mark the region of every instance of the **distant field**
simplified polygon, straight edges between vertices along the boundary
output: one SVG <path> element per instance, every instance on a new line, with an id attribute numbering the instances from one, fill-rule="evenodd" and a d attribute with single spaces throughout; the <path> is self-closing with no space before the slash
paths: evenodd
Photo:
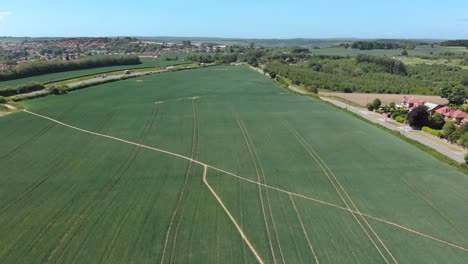
<path id="1" fill-rule="evenodd" d="M 15 86 L 32 82 L 38 82 L 43 83 L 55 81 L 87 75 L 112 71 L 139 68 L 156 67 L 176 64 L 181 63 L 174 61 L 156 60 L 146 59 L 142 59 L 142 64 L 104 67 L 95 68 L 83 70 L 70 71 L 36 76 L 14 80 L 0 82 L 0 89 L 11 86 Z"/>
<path id="2" fill-rule="evenodd" d="M 378 98 L 382 101 L 383 105 L 387 105 L 392 102 L 399 104 L 404 96 L 409 97 L 414 97 L 421 100 L 426 101 L 432 102 L 440 104 L 447 104 L 448 102 L 447 100 L 438 96 L 418 95 L 396 94 L 381 94 L 359 93 L 351 93 L 329 92 L 319 92 L 319 95 L 325 96 L 329 96 L 338 97 L 347 100 L 351 101 L 359 105 L 364 106 L 368 103 L 373 101 L 374 99 Z"/>
<path id="3" fill-rule="evenodd" d="M 468 177 L 445 166 L 435 158 L 398 138 L 315 99 L 291 94 L 275 85 L 271 80 L 247 68 L 224 66 L 159 74 L 101 85 L 60 96 L 52 96 L 23 102 L 22 106 L 33 113 L 20 112 L 0 117 L 0 263 L 310 263 L 465 263 L 468 258 Z"/>
<path id="4" fill-rule="evenodd" d="M 377 56 L 389 56 L 387 57 L 400 56 L 402 53 L 403 49 L 387 50 L 372 50 L 346 49 L 342 47 L 329 47 L 331 48 L 313 49 L 311 51 L 312 54 L 323 55 L 328 55 L 351 56 L 356 56 L 360 54 L 365 54 Z M 459 53 L 468 52 L 467 48 L 461 47 L 449 47 L 435 46 L 433 49 L 429 46 L 418 46 L 413 50 L 408 50 L 410 56 L 432 56 L 431 51 L 435 55 L 446 52 Z"/>

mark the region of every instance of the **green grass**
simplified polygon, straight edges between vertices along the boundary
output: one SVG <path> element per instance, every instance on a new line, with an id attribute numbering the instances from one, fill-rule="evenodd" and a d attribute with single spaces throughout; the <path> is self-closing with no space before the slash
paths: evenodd
<path id="1" fill-rule="evenodd" d="M 115 66 L 103 67 L 81 70 L 72 71 L 42 75 L 19 79 L 15 80 L 7 81 L 0 82 L 0 89 L 2 88 L 35 82 L 45 83 L 54 82 L 67 79 L 74 78 L 87 75 L 91 75 L 116 71 L 129 69 L 144 68 L 151 68 L 164 66 L 178 64 L 182 61 L 167 61 L 161 60 L 141 59 L 142 64 L 134 65 L 129 65 Z"/>
<path id="2" fill-rule="evenodd" d="M 463 247 L 468 248 L 468 213 L 465 209 L 468 199 L 468 178 L 414 145 L 314 98 L 286 93 L 271 80 L 243 67 L 222 66 L 154 75 L 105 84 L 59 96 L 53 96 L 22 102 L 24 108 L 80 128 L 175 152 L 243 177 L 244 180 L 213 169 L 208 169 L 207 180 L 235 219 L 265 263 L 308 263 L 314 263 L 314 255 L 308 245 L 306 234 L 320 263 L 385 263 L 366 233 L 372 238 L 388 260 L 392 259 L 379 242 L 379 237 L 399 263 L 466 263 L 467 252 L 367 217 L 354 216 L 343 208 L 352 201 L 360 212 L 387 220 Z M 0 168 L 0 263 L 36 262 L 81 263 L 135 263 L 160 262 L 165 243 L 165 263 L 219 263 L 255 263 L 255 258 L 222 208 L 202 181 L 202 167 L 176 157 L 75 130 L 23 112 L 0 117 Z M 278 189 L 261 187 L 247 180 L 256 181 Z M 166 235 L 171 218 L 173 222 L 166 245 Z M 314 198 L 330 204 L 314 202 L 303 197 Z"/>

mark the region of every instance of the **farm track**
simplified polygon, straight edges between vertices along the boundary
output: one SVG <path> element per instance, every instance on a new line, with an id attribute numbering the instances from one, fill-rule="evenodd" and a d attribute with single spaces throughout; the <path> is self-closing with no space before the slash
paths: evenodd
<path id="1" fill-rule="evenodd" d="M 316 254 L 310 239 L 309 238 L 301 217 L 294 200 L 293 196 L 290 193 L 289 197 L 291 201 L 291 205 L 292 204 L 295 211 L 305 237 L 308 243 L 309 249 L 310 249 L 313 256 L 314 256 L 315 262 L 316 263 L 318 264 L 319 262 L 318 258 Z"/>
<path id="2" fill-rule="evenodd" d="M 56 222 L 59 217 L 68 209 L 69 204 L 65 204 L 62 208 L 53 215 L 48 223 L 42 228 L 39 231 L 33 240 L 31 241 L 30 246 L 29 251 L 33 250 L 33 245 L 42 238 L 44 234 L 48 232 Z M 104 119 L 105 121 L 98 127 L 98 131 L 99 131 L 103 128 L 105 124 L 107 124 L 111 117 L 113 116 L 114 112 L 112 112 Z M 92 146 L 92 143 L 96 141 L 96 138 L 90 140 L 85 144 L 84 149 L 87 149 L 88 146 Z M 45 173 L 47 179 L 50 178 L 55 175 L 55 173 L 51 173 L 51 171 L 49 171 Z M 72 192 L 77 188 L 76 185 L 72 185 L 66 192 Z M 55 166 L 54 165 L 54 169 L 58 169 L 58 168 L 62 163 L 62 162 Z M 16 242 L 11 244 L 12 247 L 16 245 Z M 23 218 L 27 217 L 27 215 L 26 214 Z M 30 212 L 29 211 L 28 215 L 32 213 Z M 79 195 L 75 195 L 76 198 Z M 1 256 L 4 253 L 0 253 Z"/>
<path id="3" fill-rule="evenodd" d="M 345 207 L 324 201 L 305 195 L 292 192 L 276 187 L 263 184 L 216 167 L 190 158 L 176 153 L 161 149 L 144 145 L 119 138 L 94 132 L 73 126 L 43 115 L 38 114 L 27 110 L 23 110 L 24 112 L 49 121 L 54 122 L 63 126 L 92 135 L 109 139 L 136 146 L 173 156 L 184 160 L 191 161 L 200 165 L 204 166 L 204 181 L 205 185 L 210 186 L 206 179 L 206 170 L 209 168 L 241 180 L 275 190 L 282 193 L 290 194 L 297 197 L 320 204 L 330 207 L 356 214 L 375 220 L 419 236 L 426 238 L 462 251 L 468 252 L 468 248 L 456 244 L 433 236 L 399 224 L 374 216 L 360 212 L 355 211 Z M 235 225 L 244 240 L 259 262 L 263 263 L 262 259 L 256 254 L 253 252 L 256 252 L 241 229 L 230 214 L 227 212 L 231 220 Z M 216 194 L 212 188 L 209 188 L 212 193 Z M 215 197 L 218 201 L 218 203 L 222 202 L 215 195 Z"/>
<path id="4" fill-rule="evenodd" d="M 377 233 L 363 216 L 341 184 L 337 178 L 328 166 L 322 159 L 318 154 L 302 136 L 286 121 L 280 118 L 284 126 L 290 130 L 290 131 L 307 151 L 309 154 L 320 167 L 327 177 L 335 189 L 340 198 L 345 205 L 347 209 L 352 210 L 349 204 L 350 204 L 354 207 L 354 211 L 358 212 L 357 216 L 358 215 L 367 226 L 372 233 L 377 239 L 392 259 L 394 263 L 398 263 L 398 262 L 383 241 Z M 351 214 L 353 217 L 361 227 L 368 237 L 374 246 L 387 264 L 390 263 L 379 247 L 372 238 L 366 229 L 356 216 L 356 214 L 352 213 Z M 346 197 L 347 199 L 343 198 Z"/>
<path id="5" fill-rule="evenodd" d="M 192 172 L 193 161 L 190 160 L 185 177 L 183 185 L 179 193 L 176 205 L 173 211 L 171 219 L 167 230 L 160 262 L 161 264 L 164 263 L 167 248 L 169 241 L 169 237 L 172 230 L 172 226 L 176 220 L 177 215 L 181 206 L 182 206 L 182 211 L 179 215 L 177 222 L 175 233 L 173 236 L 173 243 L 171 249 L 170 258 L 169 263 L 172 263 L 179 230 L 182 217 L 185 210 L 186 199 L 187 199 L 193 180 L 195 171 L 195 167 Z M 190 159 L 195 159 L 194 158 L 194 154 L 198 156 L 198 127 L 199 129 L 198 112 L 196 106 L 195 99 L 192 99 L 193 125 L 192 140 L 191 155 Z M 160 103 L 156 104 L 160 106 Z"/>
<path id="6" fill-rule="evenodd" d="M 182 202 L 182 210 L 179 217 L 173 238 L 173 243 L 170 258 L 170 262 L 168 263 L 173 263 L 175 258 L 175 254 L 174 253 L 176 248 L 177 240 L 180 230 L 181 223 L 185 212 L 188 197 L 191 191 L 196 171 L 196 166 L 190 161 L 189 168 L 186 174 L 190 174 L 189 179 L 189 184 L 185 192 L 185 196 Z M 198 111 L 196 105 L 196 98 L 192 99 L 193 123 L 193 134 L 192 143 L 191 158 L 197 160 L 199 155 L 199 126 Z"/>
<path id="7" fill-rule="evenodd" d="M 29 186 L 23 193 L 19 194 L 19 197 L 6 205 L 0 209 L 0 215 L 17 203 L 25 199 L 35 190 L 48 180 L 48 179 L 54 175 L 51 173 L 46 173 L 46 176 L 37 182 Z M 0 160 L 7 157 L 13 155 L 18 152 L 24 147 L 34 142 L 53 128 L 57 124 L 51 124 L 53 125 L 47 126 L 31 137 L 27 140 L 16 147 L 12 150 L 2 156 L 0 156 Z M 69 110 L 72 111 L 74 110 L 79 106 L 76 104 Z M 64 116 L 68 111 L 61 114 L 60 118 Z"/>
<path id="8" fill-rule="evenodd" d="M 126 161 L 114 174 L 111 178 L 109 183 L 104 186 L 102 191 L 96 194 L 95 198 L 91 199 L 81 212 L 79 217 L 63 235 L 56 247 L 49 253 L 46 262 L 50 262 L 55 255 L 59 248 L 63 247 L 60 254 L 55 262 L 60 261 L 64 253 L 76 235 L 81 229 L 98 206 L 101 203 L 106 199 L 114 188 L 127 173 L 130 168 L 133 164 L 141 149 L 141 147 L 136 146 Z M 159 107 L 157 109 L 150 119 L 151 126 L 147 125 L 140 136 L 139 141 L 143 141 L 146 137 L 157 115 Z M 102 215 L 99 219 L 103 219 L 103 216 L 107 215 L 110 208 L 115 203 L 115 195 L 114 197 L 109 205 L 104 211 Z"/>
<path id="9" fill-rule="evenodd" d="M 249 149 L 249 151 L 257 173 L 257 181 L 267 185 L 267 183 L 263 167 L 260 159 L 254 144 L 243 121 L 242 120 L 238 121 L 240 126 L 243 131 L 244 138 Z M 265 190 L 266 197 L 269 214 L 272 225 L 274 231 L 277 244 L 283 264 L 285 263 L 284 257 L 276 226 L 272 212 L 269 195 L 268 188 L 264 188 Z M 262 198 L 262 194 L 263 196 L 263 191 L 259 185 L 259 193 Z M 266 230 L 270 229 L 265 220 Z M 274 257 L 274 261 L 276 264 L 276 260 L 274 255 L 274 251 L 271 251 Z M 263 208 L 263 202 L 262 204 L 262 210 Z M 262 180 L 260 177 L 261 174 Z M 271 247 L 272 245 L 270 240 Z M 265 218 L 265 212 L 264 216 Z M 259 174 L 260 171 L 260 176 Z"/>
<path id="10" fill-rule="evenodd" d="M 454 229 L 458 232 L 461 233 L 461 232 L 454 223 L 447 218 L 435 205 L 426 198 L 425 198 L 421 192 L 417 190 L 414 186 L 410 185 L 404 178 L 400 177 L 403 182 L 415 193 L 418 198 L 422 200 L 427 204 L 445 221 L 450 225 L 451 225 L 453 229 Z"/>

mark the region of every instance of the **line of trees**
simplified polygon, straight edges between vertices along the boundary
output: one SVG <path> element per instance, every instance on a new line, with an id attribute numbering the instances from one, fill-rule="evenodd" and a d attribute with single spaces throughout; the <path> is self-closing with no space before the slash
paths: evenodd
<path id="1" fill-rule="evenodd" d="M 141 64 L 139 57 L 134 55 L 122 55 L 120 56 L 99 56 L 87 58 L 76 61 L 67 61 L 33 62 L 23 66 L 14 67 L 12 69 L 0 72 L 0 81 L 4 81 L 17 79 L 45 74 L 69 71 L 111 66 L 124 65 L 132 65 Z"/>
<path id="2" fill-rule="evenodd" d="M 356 58 L 357 63 L 370 63 L 378 65 L 384 67 L 387 73 L 399 75 L 407 75 L 407 71 L 406 67 L 404 63 L 398 60 L 393 59 L 384 57 L 379 57 L 367 55 L 359 54 Z"/>
<path id="3" fill-rule="evenodd" d="M 37 91 L 45 89 L 45 88 L 46 87 L 41 84 L 36 82 L 32 82 L 32 83 L 11 87 L 3 88 L 5 89 L 0 89 L 0 96 L 11 96 L 26 93 Z"/>
<path id="4" fill-rule="evenodd" d="M 460 46 L 467 47 L 468 49 L 468 40 L 448 40 L 450 41 L 445 41 L 440 43 L 441 46 Z"/>
<path id="5" fill-rule="evenodd" d="M 356 49 L 364 50 L 383 49 L 389 50 L 394 49 L 403 49 L 407 48 L 407 44 L 397 43 L 387 42 L 383 42 L 371 41 L 373 42 L 365 41 L 358 41 L 351 44 L 351 48 Z"/>

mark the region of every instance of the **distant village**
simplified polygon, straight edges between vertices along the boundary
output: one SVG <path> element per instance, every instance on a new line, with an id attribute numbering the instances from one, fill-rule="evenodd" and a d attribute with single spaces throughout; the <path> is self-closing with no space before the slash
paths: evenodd
<path id="1" fill-rule="evenodd" d="M 195 52 L 208 53 L 224 52 L 226 45 L 221 45 L 209 43 L 192 43 L 188 40 L 181 43 L 167 43 L 156 41 L 144 41 L 133 38 L 79 38 L 36 41 L 26 40 L 19 42 L 0 42 L 0 70 L 6 70 L 16 66 L 38 60 L 73 60 L 93 55 L 110 54 L 134 54 L 143 57 L 158 59 L 161 55 L 180 53 L 191 53 Z"/>

